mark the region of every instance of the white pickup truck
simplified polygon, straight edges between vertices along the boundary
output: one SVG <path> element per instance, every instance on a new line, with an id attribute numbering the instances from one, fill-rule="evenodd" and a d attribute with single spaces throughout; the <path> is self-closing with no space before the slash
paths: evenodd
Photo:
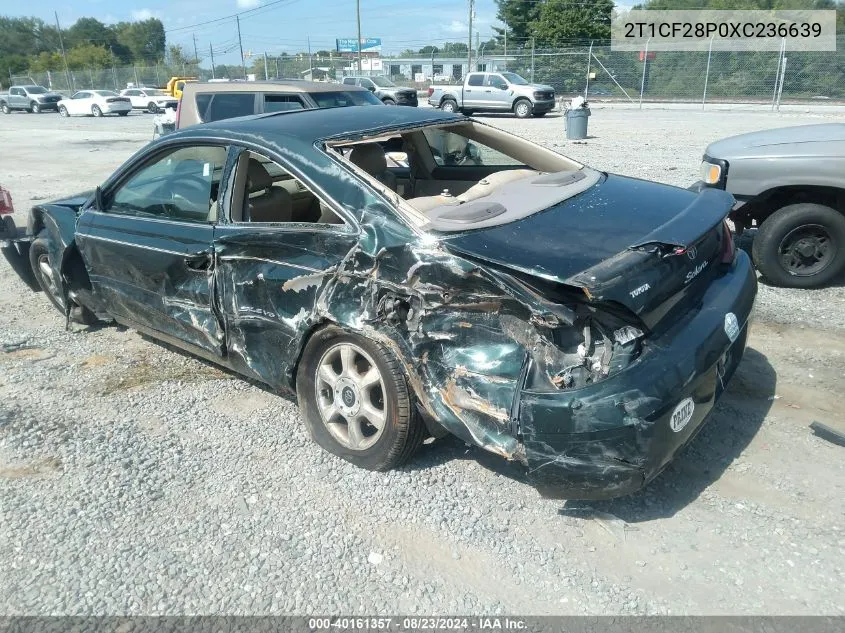
<path id="1" fill-rule="evenodd" d="M 429 88 L 429 104 L 448 112 L 459 112 L 467 114 L 474 112 L 497 112 L 512 111 L 518 118 L 541 117 L 554 108 L 556 104 L 554 88 L 548 85 L 532 84 L 517 74 L 509 72 L 474 72 L 467 75 L 462 85 L 453 85 L 433 86 Z"/>

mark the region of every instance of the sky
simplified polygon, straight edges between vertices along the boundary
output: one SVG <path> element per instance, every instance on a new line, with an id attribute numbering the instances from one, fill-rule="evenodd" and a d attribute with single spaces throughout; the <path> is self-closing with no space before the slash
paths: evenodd
<path id="1" fill-rule="evenodd" d="M 307 50 L 309 37 L 312 51 L 335 49 L 335 38 L 356 38 L 356 0 L 172 0 L 29 0 L 25 2 L 0 0 L 0 15 L 37 17 L 52 23 L 56 11 L 62 28 L 67 28 L 80 17 L 94 17 L 106 23 L 137 20 L 155 17 L 161 19 L 167 32 L 168 44 L 181 44 L 189 55 L 193 53 L 193 39 L 195 35 L 199 59 L 207 58 L 212 47 L 216 63 L 238 64 L 239 60 L 237 32 L 234 18 L 206 24 L 202 23 L 246 11 L 240 18 L 244 51 L 255 55 L 289 53 Z M 361 0 L 362 37 L 381 37 L 385 54 L 449 41 L 466 41 L 468 33 L 468 0 Z M 496 19 L 495 0 L 476 0 L 473 27 L 484 41 L 493 35 L 492 27 L 501 25 Z"/>

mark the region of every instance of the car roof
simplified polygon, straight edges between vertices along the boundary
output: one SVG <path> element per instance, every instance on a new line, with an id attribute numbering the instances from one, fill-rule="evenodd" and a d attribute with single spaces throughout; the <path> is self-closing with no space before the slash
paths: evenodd
<path id="1" fill-rule="evenodd" d="M 353 138 L 378 131 L 429 124 L 459 122 L 465 120 L 465 116 L 446 113 L 432 108 L 393 107 L 376 105 L 367 105 L 334 108 L 302 110 L 255 115 L 222 120 L 185 128 L 176 134 L 201 135 L 204 130 L 226 131 L 236 134 L 265 134 L 269 136 L 285 136 L 303 141 L 309 144 L 320 140 L 343 136 Z"/>
<path id="2" fill-rule="evenodd" d="M 318 82 L 293 79 L 279 79 L 281 80 L 259 81 L 206 82 L 191 82 L 186 84 L 182 92 L 258 92 L 270 90 L 281 90 L 304 93 L 358 90 L 363 91 L 367 89 L 331 82 Z"/>

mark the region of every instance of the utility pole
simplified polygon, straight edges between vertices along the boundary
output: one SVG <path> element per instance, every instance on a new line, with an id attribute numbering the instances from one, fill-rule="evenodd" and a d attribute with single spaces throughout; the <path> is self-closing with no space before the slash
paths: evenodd
<path id="1" fill-rule="evenodd" d="M 532 84 L 534 81 L 535 59 L 535 39 L 533 36 L 531 39 L 531 78 Z"/>
<path id="2" fill-rule="evenodd" d="M 356 0 L 356 7 L 357 29 L 357 39 L 358 43 L 357 48 L 357 52 L 358 72 L 360 76 L 362 69 L 362 42 L 361 29 L 360 6 L 360 0 Z"/>
<path id="3" fill-rule="evenodd" d="M 504 31 L 504 67 L 506 71 L 507 69 L 507 27 Z"/>
<path id="4" fill-rule="evenodd" d="M 211 61 L 211 65 L 212 79 L 216 78 L 215 75 L 215 66 L 213 54 L 213 49 L 211 43 L 209 43 L 209 49 Z"/>
<path id="5" fill-rule="evenodd" d="M 264 54 L 264 58 L 265 76 L 265 81 L 269 80 L 269 76 L 268 65 L 267 54 L 265 50 Z"/>
<path id="6" fill-rule="evenodd" d="M 112 65 L 114 88 L 115 92 L 119 89 L 118 84 L 115 63 L 115 59 L 112 47 L 110 44 L 109 49 L 111 57 Z"/>
<path id="7" fill-rule="evenodd" d="M 307 38 L 308 45 L 309 63 L 309 77 L 313 82 L 313 61 L 310 42 L 310 35 Z"/>
<path id="8" fill-rule="evenodd" d="M 61 32 L 61 28 L 59 24 L 57 12 L 54 12 L 56 20 L 57 28 L 62 54 L 64 60 L 65 72 L 69 91 L 73 91 L 71 84 L 69 69 L 67 58 L 64 46 Z M 11 73 L 10 78 L 11 80 Z"/>
<path id="9" fill-rule="evenodd" d="M 472 38 L 474 6 L 474 0 L 469 0 L 469 15 L 468 22 L 469 26 L 468 49 L 468 58 L 467 75 L 472 71 Z"/>
<path id="10" fill-rule="evenodd" d="M 240 27 L 239 22 L 239 18 L 236 14 L 236 20 L 238 36 L 242 70 L 244 79 L 246 79 L 246 73 L 245 62 L 243 50 Z"/>
<path id="11" fill-rule="evenodd" d="M 193 34 L 193 38 L 194 56 L 195 54 L 194 61 L 195 65 L 197 68 L 197 75 L 199 75 L 199 62 L 197 50 L 196 38 L 195 34 Z"/>

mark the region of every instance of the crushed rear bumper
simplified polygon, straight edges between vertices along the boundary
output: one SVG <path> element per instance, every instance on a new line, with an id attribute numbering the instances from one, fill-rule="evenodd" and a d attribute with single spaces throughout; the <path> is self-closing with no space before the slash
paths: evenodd
<path id="1" fill-rule="evenodd" d="M 520 402 L 519 419 L 523 440 L 529 480 L 543 496 L 570 499 L 607 499 L 628 494 L 645 486 L 694 438 L 734 373 L 744 353 L 749 319 L 756 294 L 757 281 L 748 256 L 739 250 L 736 260 L 727 273 L 712 282 L 699 307 L 658 337 L 650 341 L 638 360 L 621 373 L 602 382 L 577 390 L 553 393 L 523 391 Z"/>

